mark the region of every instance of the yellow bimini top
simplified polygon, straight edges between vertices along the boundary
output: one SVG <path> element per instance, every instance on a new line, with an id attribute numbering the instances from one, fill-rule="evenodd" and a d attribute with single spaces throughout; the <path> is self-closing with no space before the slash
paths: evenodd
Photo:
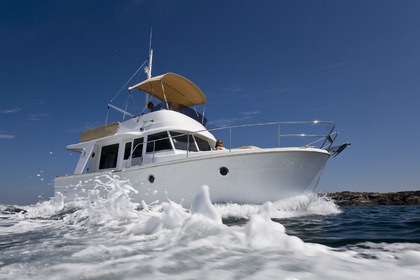
<path id="1" fill-rule="evenodd" d="M 195 105 L 206 104 L 206 97 L 199 87 L 197 86 L 191 81 L 184 77 L 174 73 L 167 73 L 162 75 L 150 78 L 136 85 L 129 87 L 128 90 L 137 89 L 142 91 L 168 104 L 177 104 L 180 109 Z"/>

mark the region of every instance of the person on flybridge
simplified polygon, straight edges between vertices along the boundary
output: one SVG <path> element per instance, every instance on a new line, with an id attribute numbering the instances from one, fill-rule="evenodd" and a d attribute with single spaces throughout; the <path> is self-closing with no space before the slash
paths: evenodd
<path id="1" fill-rule="evenodd" d="M 146 109 L 145 110 L 143 114 L 147 114 L 148 113 L 153 112 L 154 108 L 154 104 L 151 102 L 149 102 Z"/>

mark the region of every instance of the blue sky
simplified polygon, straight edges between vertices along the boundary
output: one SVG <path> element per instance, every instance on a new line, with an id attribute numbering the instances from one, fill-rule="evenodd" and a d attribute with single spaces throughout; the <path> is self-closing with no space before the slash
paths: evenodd
<path id="1" fill-rule="evenodd" d="M 0 172 L 0 204 L 26 204 L 48 199 L 53 195 L 52 180 L 55 176 L 73 172 L 78 156 L 65 150 L 66 145 L 78 142 L 80 131 L 105 123 L 106 105 L 147 58 L 150 28 L 153 28 L 154 76 L 171 71 L 193 80 L 208 97 L 206 113 L 212 124 L 237 124 L 276 121 L 309 120 L 334 120 L 340 132 L 339 142 L 349 141 L 353 143 L 343 154 L 330 160 L 318 188 L 318 192 L 351 191 L 395 191 L 420 189 L 420 153 L 417 148 L 420 138 L 419 122 L 420 88 L 420 1 L 217 1 L 0 1 L 0 146 L 3 154 Z"/>

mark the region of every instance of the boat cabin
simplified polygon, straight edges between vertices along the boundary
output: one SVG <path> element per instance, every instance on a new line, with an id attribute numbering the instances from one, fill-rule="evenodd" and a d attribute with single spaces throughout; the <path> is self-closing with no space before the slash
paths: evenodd
<path id="1" fill-rule="evenodd" d="M 182 159 L 211 151 L 216 141 L 213 135 L 207 131 L 204 126 L 206 119 L 191 106 L 205 104 L 206 98 L 203 92 L 191 81 L 179 75 L 172 73 L 168 73 L 163 75 L 151 78 L 129 88 L 129 90 L 138 89 L 146 94 L 146 102 L 153 98 L 163 102 L 157 105 L 152 112 L 145 114 L 144 111 L 131 119 L 121 122 L 115 122 L 101 126 L 82 132 L 80 136 L 80 143 L 67 146 L 68 150 L 82 153 L 74 174 L 101 172 L 107 170 L 121 170 L 141 165 Z"/>
<path id="2" fill-rule="evenodd" d="M 181 158 L 185 158 L 195 152 L 212 150 L 209 141 L 201 136 L 175 131 L 164 131 L 156 133 L 148 134 L 141 137 L 134 137 L 117 142 L 107 143 L 108 141 L 102 143 L 99 141 L 95 144 L 85 169 L 87 173 L 102 171 L 107 169 L 120 170 L 144 164 L 174 160 L 178 160 Z"/>

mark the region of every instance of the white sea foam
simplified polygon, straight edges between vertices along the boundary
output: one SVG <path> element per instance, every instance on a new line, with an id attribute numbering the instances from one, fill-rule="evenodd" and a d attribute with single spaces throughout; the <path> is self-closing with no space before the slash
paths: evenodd
<path id="1" fill-rule="evenodd" d="M 314 193 L 307 193 L 302 195 L 273 202 L 270 212 L 270 218 L 289 218 L 312 215 L 328 215 L 341 213 L 341 211 L 334 202 L 324 197 L 320 197 Z M 217 204 L 215 207 L 222 217 L 229 217 L 244 218 L 246 219 L 259 212 L 262 206 L 260 205 L 230 203 L 228 204 Z"/>
<path id="2" fill-rule="evenodd" d="M 328 215 L 340 212 L 330 201 L 311 195 L 302 196 L 272 203 L 268 202 L 262 205 L 241 205 L 231 204 L 215 206 L 211 204 L 211 188 L 204 186 L 198 192 L 191 209 L 186 209 L 171 201 L 152 206 L 143 204 L 143 210 L 138 210 L 138 205 L 130 201 L 131 188 L 128 182 L 120 181 L 116 178 L 108 178 L 97 182 L 108 191 L 107 197 L 101 197 L 94 191 L 86 201 L 77 201 L 78 208 L 72 208 L 56 200 L 24 208 L 28 212 L 15 214 L 13 220 L 14 224 L 5 228 L 1 227 L 0 236 L 21 236 L 26 232 L 27 236 L 22 243 L 14 246 L 4 246 L 0 260 L 0 279 L 7 279 L 295 279 L 352 279 L 356 278 L 375 279 L 417 279 L 420 268 L 420 244 L 408 243 L 386 244 L 367 243 L 335 249 L 324 245 L 304 242 L 300 238 L 287 234 L 283 225 L 271 219 L 279 217 L 287 218 L 305 215 Z M 222 216 L 247 218 L 244 226 L 227 226 L 220 221 Z M 54 216 L 61 213 L 62 219 L 45 220 L 48 215 Z"/>

